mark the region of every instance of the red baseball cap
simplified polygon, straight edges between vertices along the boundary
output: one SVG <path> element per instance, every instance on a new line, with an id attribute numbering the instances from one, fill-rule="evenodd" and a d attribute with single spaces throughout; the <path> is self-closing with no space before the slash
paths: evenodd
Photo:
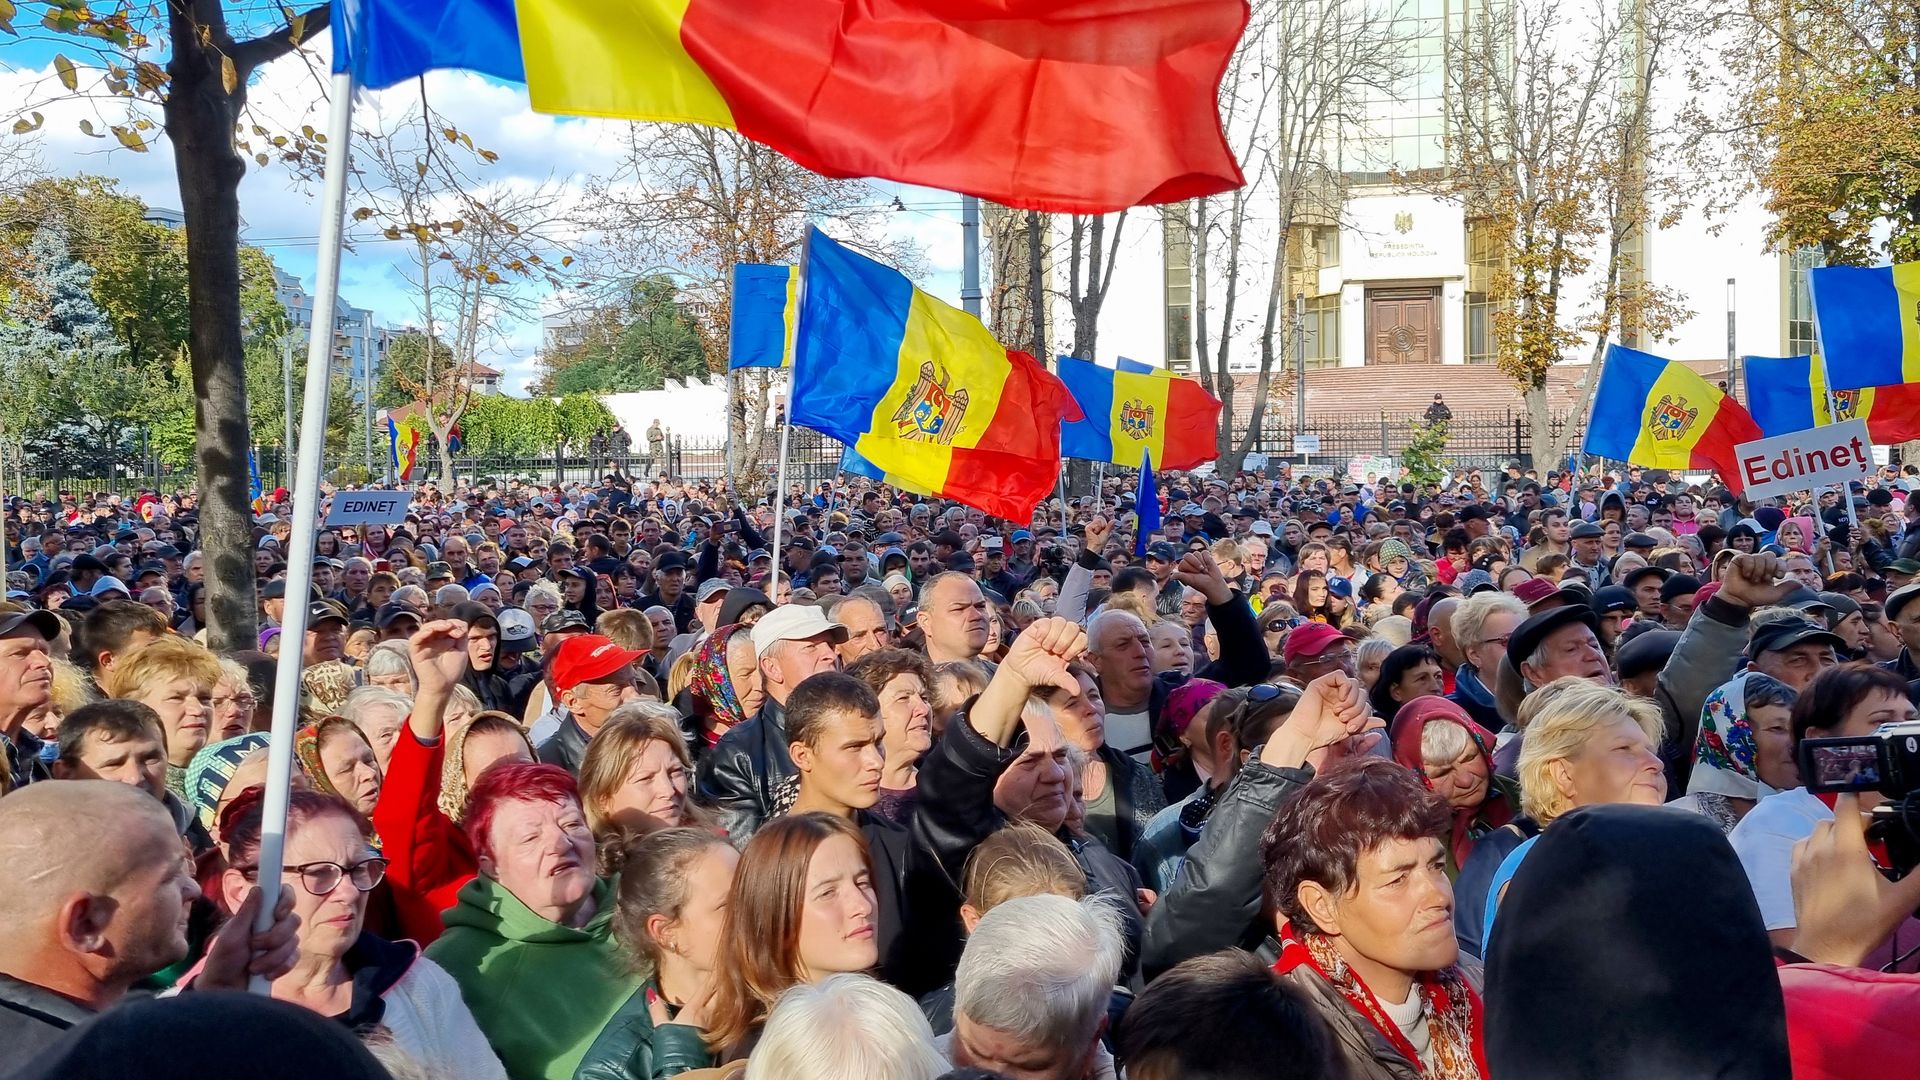
<path id="1" fill-rule="evenodd" d="M 1289 632 L 1283 648 L 1283 661 L 1291 665 L 1297 658 L 1318 656 L 1336 643 L 1346 642 L 1350 640 L 1338 629 L 1328 624 L 1310 622 L 1297 627 Z"/>
<path id="2" fill-rule="evenodd" d="M 1560 595 L 1563 603 L 1566 602 L 1558 583 L 1536 577 L 1519 582 L 1510 591 L 1532 610 L 1536 605 Z"/>
<path id="3" fill-rule="evenodd" d="M 549 675 L 557 693 L 566 691 L 582 683 L 606 677 L 644 656 L 643 652 L 622 648 L 610 639 L 600 635 L 581 635 L 564 640 L 557 648 Z"/>

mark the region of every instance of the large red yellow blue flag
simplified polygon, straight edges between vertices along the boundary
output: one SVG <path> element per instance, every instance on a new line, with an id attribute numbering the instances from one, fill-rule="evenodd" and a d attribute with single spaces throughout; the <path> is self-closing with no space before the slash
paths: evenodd
<path id="1" fill-rule="evenodd" d="M 1063 457 L 1137 466 L 1145 451 L 1161 469 L 1186 470 L 1217 457 L 1217 425 L 1221 403 L 1196 382 L 1161 371 L 1147 373 L 1106 368 L 1085 360 L 1061 356 L 1055 370 L 1083 413 L 1083 419 L 1065 424 L 1062 436 Z"/>
<path id="2" fill-rule="evenodd" d="M 1827 360 L 1827 379 L 1833 389 L 1860 389 L 1920 382 L 1920 262 L 1881 267 L 1816 267 L 1809 272 L 1809 284 L 1821 349 Z"/>
<path id="3" fill-rule="evenodd" d="M 1822 365 L 1813 357 L 1801 356 L 1784 358 L 1744 357 L 1742 362 L 1748 374 L 1749 399 L 1753 416 L 1765 435 L 1769 437 L 1856 418 L 1867 420 L 1869 434 L 1874 443 L 1891 444 L 1920 438 L 1920 384 L 1828 391 Z"/>
<path id="4" fill-rule="evenodd" d="M 1760 429 L 1744 407 L 1684 365 L 1615 344 L 1609 344 L 1583 442 L 1584 453 L 1653 468 L 1682 469 L 1714 469 L 1735 493 L 1742 488 L 1733 447 L 1762 437 Z"/>
<path id="5" fill-rule="evenodd" d="M 336 70 L 350 70 L 364 87 L 391 85 L 434 68 L 463 67 L 526 82 L 535 109 L 549 113 L 699 124 L 736 131 L 823 175 L 879 177 L 982 196 L 1004 204 L 1047 211 L 1093 213 L 1194 198 L 1240 187 L 1245 180 L 1224 135 L 1217 108 L 1218 87 L 1250 16 L 1245 0 L 442 0 L 335 0 Z"/>
<path id="6" fill-rule="evenodd" d="M 1079 416 L 1065 387 L 1033 357 L 1001 346 L 978 319 L 919 290 L 896 270 L 847 249 L 816 230 L 811 232 L 803 265 L 800 319 L 796 335 L 789 414 L 792 422 L 833 436 L 899 485 L 956 500 L 1019 523 L 1031 521 L 1035 506 L 1053 490 L 1060 469 L 1060 424 L 1068 415 Z"/>

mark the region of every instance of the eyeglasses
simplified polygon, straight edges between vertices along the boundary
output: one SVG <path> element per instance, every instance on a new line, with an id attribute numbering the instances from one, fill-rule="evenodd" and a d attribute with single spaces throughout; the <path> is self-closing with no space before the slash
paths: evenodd
<path id="1" fill-rule="evenodd" d="M 245 710 L 254 708 L 258 700 L 252 695 L 236 695 L 224 697 L 217 696 L 211 699 L 210 704 L 213 708 L 218 708 L 231 706 Z"/>
<path id="2" fill-rule="evenodd" d="M 311 895 L 322 897 L 329 895 L 337 888 L 343 877 L 348 878 L 357 890 L 364 893 L 376 888 L 384 878 L 389 861 L 379 856 L 348 866 L 332 862 L 317 862 L 283 868 L 283 873 L 299 874 L 304 889 Z M 242 874 L 249 880 L 254 880 L 258 873 L 258 866 L 240 868 Z"/>

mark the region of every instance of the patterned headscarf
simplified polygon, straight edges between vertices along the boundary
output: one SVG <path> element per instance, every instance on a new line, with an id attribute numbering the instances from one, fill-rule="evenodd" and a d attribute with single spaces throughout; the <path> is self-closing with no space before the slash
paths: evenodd
<path id="1" fill-rule="evenodd" d="M 268 732 L 252 732 L 208 745 L 196 752 L 186 770 L 185 785 L 195 815 L 201 826 L 210 830 L 215 826 L 215 812 L 220 798 L 243 759 L 269 744 Z"/>
<path id="2" fill-rule="evenodd" d="M 371 746 L 371 742 L 355 722 L 338 715 L 328 717 L 299 729 L 296 735 L 294 750 L 296 760 L 315 791 L 344 798 L 327 776 L 320 755 L 321 736 L 326 732 L 343 726 L 358 735 Z"/>
<path id="3" fill-rule="evenodd" d="M 1282 975 L 1303 966 L 1310 967 L 1415 1068 L 1422 1080 L 1479 1080 L 1488 1075 L 1484 1047 L 1484 1009 L 1482 1001 L 1457 966 L 1416 974 L 1413 990 L 1421 996 L 1427 1017 L 1432 1065 L 1428 1065 L 1357 973 L 1349 966 L 1326 935 L 1302 930 L 1289 922 L 1281 927 L 1281 950 L 1273 970 Z"/>
<path id="4" fill-rule="evenodd" d="M 1704 703 L 1695 749 L 1696 762 L 1689 781 L 1688 793 L 1709 793 L 1755 801 L 1778 792 L 1759 778 L 1756 763 L 1756 744 L 1748 713 L 1747 692 L 1751 671 L 1738 675 L 1709 694 Z"/>
<path id="5" fill-rule="evenodd" d="M 711 712 L 715 727 L 722 725 L 728 728 L 747 721 L 727 668 L 726 656 L 729 643 L 736 633 L 746 632 L 744 627 L 736 624 L 718 628 L 701 646 L 695 660 L 689 687 L 695 697 L 707 704 Z"/>
<path id="6" fill-rule="evenodd" d="M 1412 550 L 1405 542 L 1397 538 L 1390 538 L 1382 542 L 1378 557 L 1381 565 L 1384 569 L 1387 562 L 1395 558 L 1404 559 L 1411 563 L 1414 557 Z"/>

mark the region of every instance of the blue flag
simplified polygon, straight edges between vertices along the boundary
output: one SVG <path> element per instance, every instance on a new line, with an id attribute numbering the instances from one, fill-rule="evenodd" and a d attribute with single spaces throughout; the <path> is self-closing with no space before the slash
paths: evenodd
<path id="1" fill-rule="evenodd" d="M 526 81 L 514 0 L 332 0 L 333 72 L 351 72 L 358 87 L 379 89 L 412 79 L 434 69 L 466 69 L 514 82 Z"/>
<path id="2" fill-rule="evenodd" d="M 257 506 L 263 495 L 263 488 L 254 452 L 250 449 L 248 453 L 250 493 L 250 503 Z"/>
<path id="3" fill-rule="evenodd" d="M 728 370 L 750 367 L 791 368 L 798 315 L 798 267 L 781 265 L 737 264 L 733 270 L 733 300 L 731 313 Z"/>
<path id="4" fill-rule="evenodd" d="M 1118 357 L 1115 369 L 1120 372 L 1140 374 L 1153 374 L 1158 370 L 1151 365 L 1124 357 Z"/>
<path id="5" fill-rule="evenodd" d="M 1151 532 L 1160 528 L 1162 519 L 1153 472 L 1153 463 L 1150 452 L 1143 452 L 1138 489 L 1136 495 L 1135 507 L 1138 520 L 1135 551 L 1136 556 L 1144 556 L 1148 545 L 1148 538 Z"/>

